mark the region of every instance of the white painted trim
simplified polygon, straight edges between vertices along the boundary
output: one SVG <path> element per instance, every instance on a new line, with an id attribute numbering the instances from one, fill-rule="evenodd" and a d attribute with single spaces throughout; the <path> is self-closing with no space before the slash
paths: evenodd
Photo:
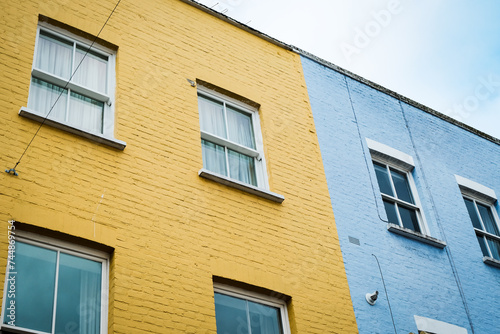
<path id="1" fill-rule="evenodd" d="M 424 331 L 433 333 L 444 334 L 468 334 L 467 329 L 441 321 L 415 315 L 414 316 L 415 321 L 419 331 Z"/>
<path id="2" fill-rule="evenodd" d="M 395 165 L 402 168 L 406 171 L 411 171 L 415 166 L 412 156 L 381 143 L 375 141 L 368 138 L 365 138 L 372 157 L 376 158 L 391 165 Z"/>
<path id="3" fill-rule="evenodd" d="M 282 203 L 285 199 L 284 196 L 270 191 L 268 190 L 257 187 L 251 185 L 228 177 L 220 174 L 215 173 L 203 168 L 198 171 L 199 176 L 222 184 L 231 187 L 244 191 L 249 193 L 278 203 Z"/>
<path id="4" fill-rule="evenodd" d="M 466 194 L 479 197 L 479 199 L 486 200 L 489 204 L 493 204 L 498 199 L 494 190 L 476 182 L 461 176 L 454 174 L 455 178 L 461 190 Z"/>
<path id="5" fill-rule="evenodd" d="M 287 304 L 284 300 L 270 296 L 268 296 L 257 293 L 243 289 L 224 284 L 214 282 L 214 292 L 223 294 L 234 297 L 251 301 L 278 308 L 280 309 L 281 320 L 284 334 L 291 334 L 287 308 Z"/>
<path id="6" fill-rule="evenodd" d="M 387 227 L 388 231 L 404 236 L 408 238 L 416 240 L 430 245 L 438 248 L 442 249 L 446 247 L 446 242 L 430 236 L 419 233 L 410 229 L 405 228 L 396 224 L 388 223 Z"/>

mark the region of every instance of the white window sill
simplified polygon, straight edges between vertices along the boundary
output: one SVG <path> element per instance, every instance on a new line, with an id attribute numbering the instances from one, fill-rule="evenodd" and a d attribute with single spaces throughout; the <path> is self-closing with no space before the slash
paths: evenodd
<path id="1" fill-rule="evenodd" d="M 284 196 L 244 183 L 210 171 L 202 168 L 198 173 L 200 177 L 202 177 L 225 185 L 231 187 L 253 194 L 278 203 L 282 203 L 284 200 Z"/>
<path id="2" fill-rule="evenodd" d="M 492 257 L 484 256 L 483 258 L 483 262 L 486 264 L 500 268 L 500 261 L 493 258 Z"/>
<path id="3" fill-rule="evenodd" d="M 69 132 L 83 137 L 95 142 L 103 144 L 123 151 L 126 146 L 126 142 L 113 138 L 106 137 L 101 134 L 91 133 L 74 127 L 65 123 L 53 120 L 48 118 L 44 123 L 55 128 Z M 46 117 L 42 115 L 33 110 L 29 109 L 25 107 L 21 107 L 19 111 L 19 115 L 39 122 L 43 122 Z"/>
<path id="4" fill-rule="evenodd" d="M 407 228 L 405 228 L 395 224 L 389 223 L 387 226 L 387 228 L 390 232 L 401 235 L 405 237 L 419 241 L 430 245 L 442 249 L 446 247 L 446 242 L 423 234 L 412 230 Z"/>

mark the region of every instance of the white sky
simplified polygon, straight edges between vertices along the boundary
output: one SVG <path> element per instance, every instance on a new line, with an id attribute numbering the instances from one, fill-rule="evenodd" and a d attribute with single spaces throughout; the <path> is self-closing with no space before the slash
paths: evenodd
<path id="1" fill-rule="evenodd" d="M 337 65 L 496 137 L 500 138 L 500 35 L 500 0 L 419 0 L 310 0 L 306 1 L 290 0 L 195 0 L 281 41 L 296 46 Z"/>

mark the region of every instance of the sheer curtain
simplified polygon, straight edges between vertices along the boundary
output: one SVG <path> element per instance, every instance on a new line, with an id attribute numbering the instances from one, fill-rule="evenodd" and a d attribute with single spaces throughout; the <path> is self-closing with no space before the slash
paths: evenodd
<path id="1" fill-rule="evenodd" d="M 228 156 L 230 173 L 230 177 L 246 183 L 251 184 L 257 186 L 255 170 L 254 158 L 247 156 L 231 150 L 228 150 Z"/>
<path id="2" fill-rule="evenodd" d="M 100 275 L 90 272 L 81 272 L 80 294 L 81 298 L 80 307 L 80 334 L 96 334 L 100 333 L 100 320 L 101 310 L 100 306 L 101 302 L 101 293 Z"/>
<path id="3" fill-rule="evenodd" d="M 199 96 L 200 125 L 201 130 L 217 136 L 223 138 L 227 138 L 226 129 L 223 106 L 222 104 L 207 98 Z"/>
<path id="4" fill-rule="evenodd" d="M 41 31 L 37 47 L 37 54 L 35 68 L 54 76 L 68 80 L 78 64 L 83 59 L 82 64 L 74 75 L 71 81 L 77 84 L 101 93 L 106 93 L 107 81 L 107 58 L 90 51 L 84 59 L 85 50 L 76 46 L 73 42 L 69 42 L 45 32 Z M 61 122 L 67 123 L 85 131 L 102 134 L 104 103 L 70 90 L 65 90 L 47 81 L 33 77 L 28 107 L 46 116 L 62 90 L 62 95 L 50 114 L 48 118 Z M 75 51 L 75 65 L 71 62 Z M 66 102 L 69 97 L 69 104 Z"/>
<path id="5" fill-rule="evenodd" d="M 85 50 L 77 46 L 75 56 L 75 69 L 80 63 L 80 66 L 73 76 L 73 80 L 74 82 L 99 92 L 106 93 L 107 65 L 107 58 L 96 53 L 89 51 L 85 57 L 83 58 L 87 50 Z"/>
<path id="6" fill-rule="evenodd" d="M 250 116 L 242 113 L 232 108 L 227 107 L 227 114 L 229 134 L 229 140 L 233 141 L 239 144 L 250 148 L 255 149 L 255 146 L 253 132 L 252 121 Z"/>

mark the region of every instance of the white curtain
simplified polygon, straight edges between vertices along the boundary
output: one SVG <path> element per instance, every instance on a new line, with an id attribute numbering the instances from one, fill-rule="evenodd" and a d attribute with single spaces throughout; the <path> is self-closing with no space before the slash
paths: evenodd
<path id="1" fill-rule="evenodd" d="M 38 111 L 42 115 L 46 116 L 50 109 L 54 105 L 49 116 L 50 119 L 64 121 L 65 119 L 68 92 L 65 89 L 58 101 L 57 99 L 62 91 L 62 88 L 38 79 L 33 78 L 30 92 L 28 108 Z M 55 106 L 54 104 L 57 100 Z"/>
<path id="2" fill-rule="evenodd" d="M 75 93 L 71 91 L 70 102 L 70 111 L 68 114 L 68 123 L 86 131 L 102 133 L 102 121 L 104 104 L 100 102 Z"/>
<path id="3" fill-rule="evenodd" d="M 75 57 L 75 72 L 73 78 L 74 82 L 91 89 L 102 93 L 106 93 L 107 71 L 107 58 L 92 52 L 88 52 L 84 59 L 85 51 L 77 47 Z M 77 71 L 76 68 L 80 63 L 80 65 Z"/>
<path id="4" fill-rule="evenodd" d="M 229 134 L 229 138 L 230 140 L 247 147 L 254 149 L 255 147 L 253 132 L 252 121 L 250 116 L 242 113 L 234 109 L 227 107 L 227 114 Z"/>
<path id="5" fill-rule="evenodd" d="M 254 158 L 241 154 L 231 150 L 228 150 L 229 165 L 230 171 L 230 177 L 241 181 L 245 183 L 251 184 L 257 186 L 256 178 L 255 173 Z"/>
<path id="6" fill-rule="evenodd" d="M 211 171 L 222 175 L 227 176 L 226 162 L 225 155 L 225 148 L 221 146 L 215 144 L 204 140 L 202 140 L 202 149 L 203 167 Z"/>
<path id="7" fill-rule="evenodd" d="M 100 282 L 101 276 L 95 273 L 81 271 L 80 292 L 80 317 L 79 322 L 80 334 L 99 334 L 100 332 L 101 299 L 101 286 Z"/>
<path id="8" fill-rule="evenodd" d="M 41 31 L 38 43 L 38 48 L 36 64 L 36 68 L 60 77 L 65 79 L 69 79 L 71 74 L 72 65 L 73 43 L 68 42 L 48 36 Z"/>
<path id="9" fill-rule="evenodd" d="M 67 123 L 85 131 L 102 134 L 104 103 L 65 89 L 59 100 L 50 113 L 49 118 L 58 121 Z M 38 46 L 36 68 L 65 79 L 69 79 L 72 71 L 76 68 L 72 61 L 74 44 L 65 41 L 41 31 Z M 93 90 L 106 93 L 107 71 L 107 58 L 90 52 L 84 59 L 80 67 L 73 77 L 72 81 Z M 33 77 L 28 107 L 46 116 L 63 88 Z M 82 59 L 85 52 L 77 48 L 75 58 L 78 64 Z M 66 102 L 69 97 L 69 106 Z"/>
<path id="10" fill-rule="evenodd" d="M 207 98 L 200 96 L 199 99 L 200 124 L 201 130 L 223 138 L 227 138 L 223 107 L 222 104 Z"/>

